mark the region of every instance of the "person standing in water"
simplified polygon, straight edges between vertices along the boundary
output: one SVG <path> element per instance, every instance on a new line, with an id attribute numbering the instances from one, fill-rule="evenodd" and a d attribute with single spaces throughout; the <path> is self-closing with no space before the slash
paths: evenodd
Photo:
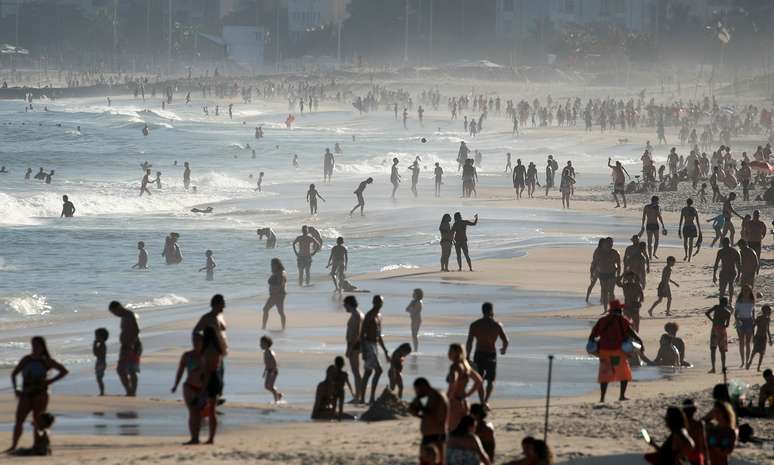
<path id="1" fill-rule="evenodd" d="M 497 358 L 496 342 L 499 338 L 502 342 L 500 354 L 504 356 L 510 343 L 501 323 L 494 319 L 493 305 L 489 302 L 484 302 L 482 306 L 482 318 L 475 321 L 470 325 L 466 343 L 466 353 L 471 355 L 474 341 L 476 345 L 476 350 L 473 359 L 473 363 L 476 370 L 486 382 L 485 395 L 481 399 L 481 403 L 486 407 L 493 391 L 496 376 Z"/>
<path id="2" fill-rule="evenodd" d="M 357 198 L 357 203 L 350 212 L 350 217 L 359 207 L 360 209 L 361 216 L 364 216 L 364 211 L 365 201 L 363 195 L 364 191 L 368 185 L 373 183 L 373 179 L 374 178 L 370 177 L 360 183 L 358 187 L 354 192 Z"/>
<path id="3" fill-rule="evenodd" d="M 457 157 L 458 167 L 459 172 L 468 159 L 468 155 L 470 151 L 465 142 L 461 141 Z"/>
<path id="4" fill-rule="evenodd" d="M 417 288 L 413 290 L 412 299 L 406 308 L 406 312 L 410 314 L 412 340 L 415 353 L 418 352 L 419 348 L 418 335 L 422 320 L 421 315 L 423 308 L 423 289 Z"/>
<path id="5" fill-rule="evenodd" d="M 443 170 L 440 166 L 439 162 L 436 162 L 434 171 L 435 181 L 435 196 L 440 198 L 441 185 L 443 184 L 442 180 L 443 174 Z"/>
<path id="6" fill-rule="evenodd" d="M 63 206 L 60 218 L 63 217 L 69 218 L 73 217 L 76 210 L 74 205 L 69 199 L 67 195 L 63 195 L 62 199 L 63 201 Z"/>
<path id="7" fill-rule="evenodd" d="M 441 272 L 449 272 L 448 265 L 453 243 L 454 234 L 451 228 L 451 216 L 448 214 L 444 214 L 439 227 L 441 252 Z"/>
<path id="8" fill-rule="evenodd" d="M 321 248 L 322 244 L 313 236 L 309 235 L 308 228 L 305 224 L 301 230 L 302 234 L 296 238 L 292 244 L 293 250 L 296 256 L 299 273 L 299 286 L 304 287 L 304 281 L 308 287 L 310 283 L 310 270 L 312 262 L 312 258 Z"/>
<path id="9" fill-rule="evenodd" d="M 451 228 L 453 234 L 458 266 L 458 271 L 462 271 L 462 259 L 461 255 L 463 252 L 469 269 L 472 273 L 472 263 L 469 256 L 466 230 L 468 226 L 476 226 L 478 222 L 478 214 L 474 215 L 474 221 L 472 222 L 463 219 L 460 213 L 456 212 L 454 215 L 454 223 Z"/>
<path id="10" fill-rule="evenodd" d="M 132 397 L 136 396 L 138 384 L 138 374 L 140 370 L 140 359 L 142 352 L 142 345 L 139 338 L 140 330 L 137 321 L 136 315 L 131 311 L 126 309 L 118 301 L 112 301 L 109 305 L 108 310 L 115 316 L 121 319 L 119 340 L 120 344 L 117 368 L 117 372 L 128 397 Z"/>
<path id="11" fill-rule="evenodd" d="M 393 187 L 391 197 L 392 201 L 396 199 L 395 195 L 401 180 L 401 176 L 399 175 L 397 167 L 399 163 L 399 158 L 393 158 L 393 164 L 391 168 L 390 182 L 392 183 Z"/>
<path id="12" fill-rule="evenodd" d="M 324 157 L 324 183 L 330 183 L 332 179 L 333 170 L 335 165 L 335 159 L 333 154 L 331 153 L 329 148 L 326 147 Z"/>
<path id="13" fill-rule="evenodd" d="M 516 192 L 516 198 L 521 199 L 524 190 L 526 185 L 526 167 L 522 164 L 521 159 L 517 159 L 516 165 L 513 169 L 512 178 L 514 188 Z M 510 164 L 510 157 L 509 159 L 509 166 Z"/>
<path id="14" fill-rule="evenodd" d="M 347 249 L 344 245 L 344 241 L 343 237 L 338 237 L 335 246 L 331 248 L 329 259 L 326 268 L 331 268 L 331 276 L 334 283 L 336 292 L 342 292 L 342 285 L 345 278 L 345 274 L 348 264 L 348 253 Z"/>
<path id="15" fill-rule="evenodd" d="M 278 258 L 271 259 L 271 275 L 268 281 L 269 287 L 269 296 L 262 310 L 263 315 L 262 324 L 262 329 L 265 331 L 269 316 L 269 312 L 272 307 L 276 307 L 280 316 L 283 331 L 286 325 L 286 317 L 284 311 L 284 303 L 287 292 L 286 293 L 287 275 L 284 266 Z"/>
<path id="16" fill-rule="evenodd" d="M 325 200 L 319 193 L 316 189 L 315 184 L 310 184 L 309 189 L 307 193 L 306 198 L 307 203 L 309 203 L 310 207 L 310 215 L 316 215 L 318 210 L 317 205 L 317 198 L 320 198 L 324 203 Z"/>
<path id="17" fill-rule="evenodd" d="M 418 196 L 417 187 L 420 172 L 420 168 L 418 160 L 415 160 L 409 169 L 412 173 L 411 182 L 411 190 L 415 198 Z"/>
<path id="18" fill-rule="evenodd" d="M 262 192 L 262 183 L 264 175 L 264 172 L 260 172 L 259 175 L 257 182 L 257 187 L 253 190 L 255 191 Z"/>
<path id="19" fill-rule="evenodd" d="M 188 161 L 184 162 L 184 166 L 183 181 L 185 190 L 188 190 L 190 186 L 191 178 L 191 170 Z"/>
<path id="20" fill-rule="evenodd" d="M 153 182 L 156 184 L 156 188 L 160 190 L 162 189 L 161 173 L 162 172 L 158 171 L 156 173 L 156 178 Z"/>
<path id="21" fill-rule="evenodd" d="M 205 266 L 199 269 L 199 272 L 206 271 L 206 281 L 214 281 L 214 271 L 216 264 L 213 258 L 213 253 L 210 249 L 205 251 L 206 262 Z"/>
<path id="22" fill-rule="evenodd" d="M 512 171 L 511 154 L 509 151 L 506 155 L 506 162 L 505 173 L 507 174 L 511 172 Z"/>
<path id="23" fill-rule="evenodd" d="M 360 362 L 362 331 L 362 324 L 364 317 L 363 313 L 358 309 L 358 302 L 354 296 L 350 295 L 344 298 L 343 303 L 345 310 L 351 314 L 347 322 L 346 339 L 346 357 L 348 358 L 353 375 L 353 379 L 355 386 L 355 393 L 353 401 L 358 402 L 364 402 L 364 392 L 362 388 L 362 377 L 360 371 Z"/>
<path id="24" fill-rule="evenodd" d="M 368 384 L 373 372 L 373 377 L 369 403 L 373 404 L 379 379 L 383 371 L 379 361 L 378 352 L 379 346 L 383 351 L 384 355 L 389 364 L 390 358 L 382 337 L 382 317 L 380 311 L 383 305 L 383 298 L 379 295 L 375 295 L 372 300 L 373 304 L 373 308 L 366 314 L 363 321 L 361 347 L 364 363 L 364 370 L 362 385 L 362 392 L 364 396 L 367 391 Z"/>
<path id="25" fill-rule="evenodd" d="M 149 178 L 151 174 L 151 170 L 147 169 L 141 181 L 141 188 L 139 196 L 143 196 L 143 193 L 148 193 L 146 194 L 151 195 L 151 193 L 148 188 L 148 184 L 150 183 L 150 179 Z"/>
<path id="26" fill-rule="evenodd" d="M 143 270 L 147 269 L 148 256 L 145 250 L 145 245 L 143 241 L 139 241 L 137 244 L 138 254 L 138 258 L 136 264 L 132 266 L 132 269 L 138 269 Z"/>
<path id="27" fill-rule="evenodd" d="M 25 173 L 25 175 L 24 179 L 29 181 L 32 175 L 32 169 L 28 167 Z"/>

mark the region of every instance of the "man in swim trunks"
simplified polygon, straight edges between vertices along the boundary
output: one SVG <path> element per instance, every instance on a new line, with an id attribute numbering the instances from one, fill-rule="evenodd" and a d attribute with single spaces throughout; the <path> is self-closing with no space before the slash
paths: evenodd
<path id="1" fill-rule="evenodd" d="M 345 309 L 350 315 L 347 323 L 346 338 L 346 355 L 349 361 L 353 376 L 355 387 L 355 392 L 353 402 L 364 403 L 364 393 L 362 390 L 362 378 L 360 370 L 360 362 L 362 331 L 362 324 L 364 316 L 358 307 L 358 302 L 354 296 L 350 295 L 344 298 L 343 304 Z"/>
<path id="2" fill-rule="evenodd" d="M 659 205 L 658 204 L 659 200 L 658 196 L 653 196 L 650 203 L 643 208 L 640 236 L 647 230 L 648 257 L 658 259 L 657 252 L 659 241 L 659 222 L 661 226 L 661 231 L 663 235 L 667 234 L 661 214 Z"/>
<path id="3" fill-rule="evenodd" d="M 520 199 L 526 184 L 525 182 L 526 176 L 526 167 L 522 164 L 521 159 L 517 159 L 516 165 L 513 169 L 513 186 L 516 191 L 516 198 Z"/>
<path id="4" fill-rule="evenodd" d="M 373 296 L 373 308 L 364 316 L 362 328 L 361 348 L 364 364 L 364 371 L 361 391 L 364 397 L 367 391 L 368 383 L 373 372 L 373 377 L 369 404 L 373 404 L 379 379 L 383 371 L 379 361 L 378 352 L 379 346 L 383 351 L 386 359 L 389 363 L 390 358 L 382 337 L 382 318 L 380 311 L 383 305 L 383 298 L 379 295 Z"/>
<path id="5" fill-rule="evenodd" d="M 74 205 L 69 199 L 67 195 L 62 196 L 63 206 L 62 211 L 60 217 L 65 217 L 69 218 L 73 217 L 76 210 Z"/>
<path id="6" fill-rule="evenodd" d="M 493 390 L 496 374 L 497 356 L 496 343 L 499 338 L 503 342 L 500 352 L 503 356 L 507 350 L 509 342 L 508 338 L 504 331 L 502 324 L 494 319 L 493 305 L 488 301 L 482 304 L 482 318 L 475 321 L 470 325 L 466 344 L 466 353 L 471 354 L 474 340 L 476 344 L 476 349 L 473 360 L 476 369 L 486 382 L 486 388 L 485 397 L 481 399 L 481 403 L 486 406 Z"/>
<path id="7" fill-rule="evenodd" d="M 621 258 L 619 253 L 613 247 L 613 239 L 608 237 L 603 240 L 602 247 L 595 252 L 592 262 L 591 268 L 595 273 L 600 283 L 601 293 L 601 303 L 603 307 L 603 311 L 607 312 L 608 304 L 614 297 L 615 284 L 621 276 Z"/>
<path id="8" fill-rule="evenodd" d="M 727 330 L 731 316 L 728 299 L 721 296 L 719 300 L 719 305 L 714 306 L 704 314 L 712 323 L 710 342 L 711 368 L 710 373 L 715 373 L 716 349 L 720 351 L 722 371 L 726 370 L 726 353 L 728 350 L 728 343 Z"/>
<path id="9" fill-rule="evenodd" d="M 684 261 L 686 260 L 690 262 L 693 254 L 694 238 L 701 237 L 701 231 L 699 218 L 697 210 L 693 206 L 693 200 L 689 197 L 686 201 L 686 206 L 682 208 L 678 228 L 678 236 L 683 239 L 684 253 L 685 251 Z"/>
<path id="10" fill-rule="evenodd" d="M 739 282 L 741 286 L 749 285 L 753 290 L 755 287 L 755 280 L 759 267 L 759 259 L 755 252 L 744 239 L 740 239 L 737 244 L 739 248 L 740 262 Z"/>
<path id="11" fill-rule="evenodd" d="M 303 287 L 305 282 L 308 287 L 310 283 L 310 270 L 312 262 L 312 258 L 321 248 L 321 244 L 317 239 L 309 234 L 308 227 L 305 225 L 301 228 L 302 234 L 295 239 L 292 246 L 297 259 L 297 264 L 299 272 L 299 286 Z"/>
<path id="12" fill-rule="evenodd" d="M 721 238 L 721 248 L 717 253 L 713 269 L 713 283 L 718 284 L 718 279 L 717 272 L 720 264 L 720 271 L 719 294 L 722 297 L 728 295 L 730 304 L 733 300 L 733 287 L 741 269 L 741 257 L 738 251 L 731 246 L 731 240 L 727 237 Z"/>
<path id="13" fill-rule="evenodd" d="M 357 203 L 350 212 L 350 217 L 359 207 L 360 209 L 361 216 L 364 216 L 364 207 L 365 203 L 363 193 L 366 188 L 369 184 L 373 183 L 373 179 L 374 178 L 370 177 L 360 183 L 358 187 L 354 192 L 357 198 Z"/>
<path id="14" fill-rule="evenodd" d="M 732 222 L 732 214 L 742 219 L 744 218 L 740 214 L 736 212 L 731 203 L 737 198 L 735 192 L 730 192 L 727 197 L 723 198 L 722 195 L 719 199 L 723 201 L 722 213 L 724 217 L 725 221 L 723 228 L 723 237 L 727 236 L 730 231 L 730 239 L 731 243 L 734 243 L 735 228 Z"/>
<path id="15" fill-rule="evenodd" d="M 618 198 L 618 194 L 622 195 L 623 207 L 627 207 L 625 191 L 625 187 L 626 177 L 630 177 L 628 173 L 619 161 L 616 161 L 615 165 L 611 165 L 611 160 L 609 157 L 607 166 L 613 170 L 612 174 L 614 183 L 613 194 L 616 204 L 616 208 L 621 207 Z"/>
<path id="16" fill-rule="evenodd" d="M 114 301 L 109 304 L 109 311 L 115 316 L 121 319 L 119 340 L 120 344 L 117 370 L 120 380 L 126 391 L 126 396 L 131 397 L 136 396 L 138 379 L 137 374 L 140 370 L 140 359 L 142 352 L 142 346 L 139 337 L 140 330 L 137 321 L 136 315 L 132 311 L 125 309 L 118 301 Z"/>
<path id="17" fill-rule="evenodd" d="M 421 418 L 420 431 L 422 436 L 421 447 L 432 445 L 436 447 L 440 457 L 445 457 L 445 447 L 447 428 L 448 401 L 442 392 L 432 387 L 426 378 L 421 377 L 414 380 L 414 386 L 416 397 L 409 405 L 409 412 L 413 415 Z M 427 462 L 421 462 L 420 465 L 436 465 L 438 464 Z M 421 402 L 426 398 L 426 403 Z"/>
<path id="18" fill-rule="evenodd" d="M 767 227 L 765 223 L 760 220 L 760 214 L 759 210 L 755 210 L 752 215 L 752 219 L 748 222 L 747 229 L 747 238 L 749 247 L 754 250 L 760 262 L 761 254 L 762 241 L 767 233 Z"/>

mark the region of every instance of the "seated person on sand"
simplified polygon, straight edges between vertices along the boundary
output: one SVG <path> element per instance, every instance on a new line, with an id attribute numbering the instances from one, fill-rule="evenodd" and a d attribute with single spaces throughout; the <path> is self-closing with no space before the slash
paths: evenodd
<path id="1" fill-rule="evenodd" d="M 692 367 L 691 364 L 685 361 L 685 345 L 682 339 L 676 335 L 679 328 L 678 323 L 670 322 L 664 325 L 665 334 L 660 337 L 659 349 L 656 358 L 650 361 L 646 360 L 648 365 L 655 366 L 688 367 Z"/>
<path id="2" fill-rule="evenodd" d="M 326 371 L 326 378 L 317 385 L 314 403 L 310 419 L 317 420 L 354 419 L 354 417 L 346 413 L 338 414 L 336 410 L 336 388 L 335 383 L 337 370 L 334 365 L 330 365 Z"/>
<path id="3" fill-rule="evenodd" d="M 764 382 L 759 389 L 757 405 L 753 405 L 752 401 L 748 406 L 742 406 L 738 408 L 738 416 L 743 417 L 770 418 L 774 418 L 774 375 L 771 369 L 765 369 L 763 373 Z"/>
<path id="4" fill-rule="evenodd" d="M 54 424 L 54 416 L 49 413 L 43 413 L 38 418 L 36 428 L 34 434 L 34 440 L 32 448 L 18 448 L 10 452 L 10 455 L 19 456 L 48 456 L 52 455 L 50 446 L 50 442 L 47 431 Z"/>

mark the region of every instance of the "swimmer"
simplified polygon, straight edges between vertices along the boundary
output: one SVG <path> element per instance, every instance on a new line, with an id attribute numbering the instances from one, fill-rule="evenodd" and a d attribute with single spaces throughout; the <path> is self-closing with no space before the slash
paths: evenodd
<path id="1" fill-rule="evenodd" d="M 206 271 L 206 280 L 211 282 L 214 278 L 214 269 L 216 268 L 216 264 L 213 258 L 213 253 L 210 249 L 205 251 L 206 262 L 205 266 L 199 269 L 199 272 Z"/>
<path id="2" fill-rule="evenodd" d="M 45 180 L 46 176 L 46 174 L 43 167 L 40 167 L 39 172 L 35 175 L 34 179 L 39 180 Z"/>
<path id="3" fill-rule="evenodd" d="M 267 228 L 260 228 L 256 230 L 259 240 L 263 240 L 264 236 L 266 237 L 266 249 L 272 249 L 276 247 L 276 243 L 277 239 L 275 234 L 271 228 L 265 227 Z"/>
<path id="4" fill-rule="evenodd" d="M 300 167 L 298 160 L 298 155 L 296 154 L 294 154 L 292 162 L 293 167 L 297 169 Z"/>
<path id="5" fill-rule="evenodd" d="M 325 200 L 319 193 L 316 189 L 314 184 L 310 184 L 309 189 L 307 193 L 306 198 L 307 203 L 309 203 L 310 207 L 310 214 L 313 215 L 317 214 L 317 198 L 319 198 L 325 202 Z"/>
<path id="6" fill-rule="evenodd" d="M 156 173 L 156 179 L 152 182 L 155 182 L 157 189 L 161 190 L 162 189 L 161 176 L 162 172 L 158 171 Z"/>
<path id="7" fill-rule="evenodd" d="M 145 244 L 142 240 L 137 243 L 138 254 L 138 258 L 136 264 L 132 266 L 132 269 L 138 269 L 143 270 L 147 269 L 148 257 L 147 253 L 145 250 Z"/>
<path id="8" fill-rule="evenodd" d="M 336 292 L 342 292 L 342 285 L 348 265 L 348 250 L 344 245 L 344 241 L 343 237 L 338 237 L 336 241 L 336 245 L 332 247 L 326 268 L 331 268 L 330 274 L 334 284 Z"/>
<path id="9" fill-rule="evenodd" d="M 24 179 L 26 180 L 28 180 L 31 178 L 32 174 L 32 169 L 28 167 L 26 173 L 25 171 L 25 175 Z"/>
<path id="10" fill-rule="evenodd" d="M 144 136 L 149 136 L 149 129 L 147 125 L 148 124 L 145 124 L 142 130 L 143 137 Z"/>
<path id="11" fill-rule="evenodd" d="M 147 169 L 141 181 L 141 188 L 139 196 L 143 196 L 143 193 L 148 193 L 146 194 L 151 195 L 151 193 L 148 189 L 148 185 L 150 182 L 149 176 L 151 175 L 151 170 Z"/>
<path id="12" fill-rule="evenodd" d="M 47 184 L 51 184 L 52 178 L 52 176 L 56 173 L 54 172 L 56 171 L 52 170 L 46 175 L 45 179 L 45 183 Z"/>
<path id="13" fill-rule="evenodd" d="M 9 172 L 6 169 L 5 165 L 1 165 L 3 166 L 0 166 L 0 174 L 5 174 Z"/>
<path id="14" fill-rule="evenodd" d="M 65 217 L 69 218 L 73 217 L 76 210 L 73 204 L 69 199 L 67 195 L 63 195 L 62 199 L 63 201 L 63 206 L 62 211 L 60 217 Z"/>
<path id="15" fill-rule="evenodd" d="M 257 181 L 257 187 L 253 190 L 255 191 L 262 192 L 262 181 L 264 176 L 264 172 L 260 172 L 259 175 L 259 177 Z"/>

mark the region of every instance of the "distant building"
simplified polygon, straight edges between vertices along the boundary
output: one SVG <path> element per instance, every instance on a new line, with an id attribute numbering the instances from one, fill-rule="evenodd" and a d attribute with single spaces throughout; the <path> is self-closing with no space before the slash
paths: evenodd
<path id="1" fill-rule="evenodd" d="M 266 32 L 263 28 L 259 28 L 254 26 L 240 26 L 224 25 L 222 39 L 225 46 L 226 57 L 241 65 L 254 70 L 262 66 L 264 62 L 264 55 Z"/>
<path id="2" fill-rule="evenodd" d="M 336 23 L 345 19 L 346 15 L 346 6 L 350 0 L 287 0 L 288 16 L 288 29 L 291 39 L 295 40 L 299 38 L 303 32 L 322 26 Z"/>

